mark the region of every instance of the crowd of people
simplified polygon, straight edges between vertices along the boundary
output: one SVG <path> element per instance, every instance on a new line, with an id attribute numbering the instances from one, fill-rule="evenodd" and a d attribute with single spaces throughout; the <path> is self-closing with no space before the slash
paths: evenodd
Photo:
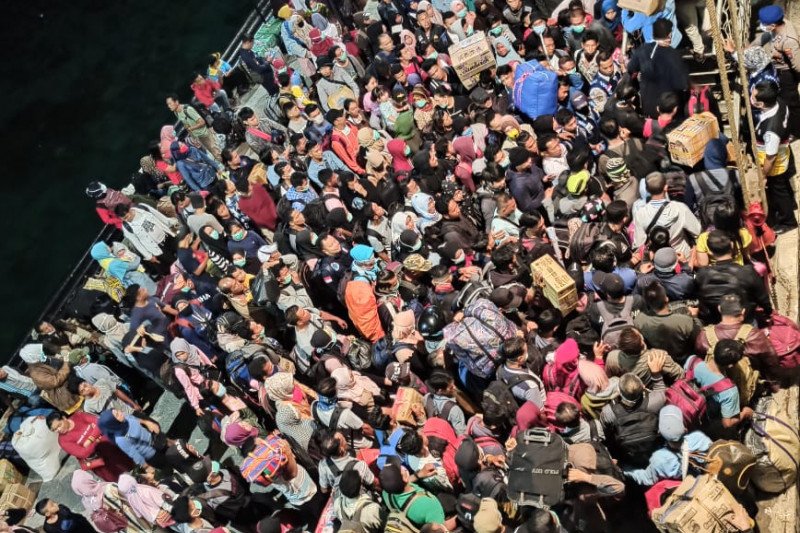
<path id="1" fill-rule="evenodd" d="M 615 0 L 562 2 L 551 14 L 527 0 L 385 0 L 327 6 L 315 0 L 296 0 L 275 9 L 278 46 L 264 54 L 252 36 L 244 36 L 235 66 L 214 53 L 181 91 L 164 99 L 179 125 L 165 125 L 142 159 L 132 184 L 119 190 L 95 181 L 86 190 L 103 222 L 114 227 L 113 238 L 91 247 L 97 269 L 64 314 L 37 325 L 34 340 L 20 351 L 25 367 L 0 369 L 0 390 L 17 401 L 9 432 L 14 444 L 42 432 L 81 465 L 70 478 L 84 512 L 46 497 L 35 503 L 46 533 L 171 531 L 269 533 L 292 531 L 407 532 L 540 533 L 610 531 L 661 506 L 688 476 L 703 477 L 719 440 L 741 444 L 772 395 L 788 383 L 799 361 L 796 326 L 773 311 L 769 290 L 776 235 L 797 227 L 790 142 L 798 132 L 800 57 L 796 32 L 776 5 L 760 8 L 758 39 L 732 57 L 745 63 L 755 118 L 755 157 L 765 174 L 769 209 L 746 203 L 725 136 L 709 140 L 694 168 L 672 162 L 665 137 L 698 112 L 719 113 L 710 91 L 691 82 L 687 60 L 704 61 L 708 40 L 695 2 L 667 0 L 665 9 L 649 16 L 617 8 Z M 205 455 L 153 417 L 152 382 L 183 399 L 205 435 L 228 453 Z M 468 80 L 448 54 L 459 42 L 483 34 L 494 60 Z M 755 528 L 754 487 L 739 487 L 743 506 L 736 532 Z M 551 278 L 533 264 L 546 264 L 567 276 L 569 291 L 554 295 Z M 24 512 L 11 510 L 0 531 L 27 531 Z M 553 111 L 533 117 L 524 101 L 535 96 Z M 262 86 L 268 95 L 264 110 L 243 105 Z M 550 93 L 526 82 L 527 77 L 556 78 Z M 795 465 L 779 469 L 787 487 L 797 474 Z M 526 468 L 556 453 L 555 467 Z M 772 456 L 747 444 L 762 463 Z M 623 31 L 630 33 L 630 50 L 621 49 Z"/>

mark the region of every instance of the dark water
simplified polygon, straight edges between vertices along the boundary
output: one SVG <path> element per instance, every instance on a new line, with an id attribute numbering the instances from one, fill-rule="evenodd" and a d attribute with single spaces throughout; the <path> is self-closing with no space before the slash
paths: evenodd
<path id="1" fill-rule="evenodd" d="M 77 0 L 66 2 L 10 0 L 0 6 L 0 38 L 4 66 L 0 83 L 0 141 L 4 195 L 0 200 L 3 232 L 0 266 L 0 362 L 15 347 L 102 226 L 83 190 L 90 180 L 100 179 L 110 186 L 123 187 L 150 141 L 158 138 L 161 125 L 174 121 L 164 104 L 164 96 L 173 91 L 187 97 L 193 69 L 202 67 L 208 54 L 225 48 L 254 6 L 254 1 L 239 0 L 105 1 Z"/>

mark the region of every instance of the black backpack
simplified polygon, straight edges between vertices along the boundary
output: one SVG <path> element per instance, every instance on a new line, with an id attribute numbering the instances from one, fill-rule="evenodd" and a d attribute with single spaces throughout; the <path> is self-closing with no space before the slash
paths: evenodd
<path id="1" fill-rule="evenodd" d="M 159 376 L 165 389 L 172 393 L 179 398 L 183 398 L 186 394 L 182 384 L 179 381 L 175 373 L 175 369 L 180 367 L 186 370 L 187 366 L 168 360 L 161 364 L 159 371 Z"/>
<path id="2" fill-rule="evenodd" d="M 635 410 L 629 410 L 615 401 L 611 405 L 616 419 L 613 438 L 616 455 L 624 464 L 640 468 L 646 467 L 653 452 L 659 444 L 660 439 L 658 431 L 658 415 L 647 411 L 647 396 Z"/>
<path id="3" fill-rule="evenodd" d="M 499 469 L 495 467 L 483 468 L 474 478 L 472 482 L 472 493 L 480 498 L 490 498 L 495 500 L 504 499 L 506 490 L 506 482 L 504 473 Z"/>
<path id="4" fill-rule="evenodd" d="M 513 427 L 516 421 L 516 412 L 519 408 L 519 404 L 511 391 L 511 386 L 500 380 L 495 380 L 484 390 L 481 403 L 481 407 L 484 412 L 491 411 L 506 420 L 509 428 Z"/>
<path id="5" fill-rule="evenodd" d="M 533 428 L 525 431 L 511 455 L 509 465 L 507 489 L 509 500 L 515 502 L 520 506 L 532 506 L 542 508 L 548 508 L 564 501 L 564 486 L 568 470 L 568 447 L 560 436 L 541 428 Z"/>
<path id="6" fill-rule="evenodd" d="M 590 441 L 595 450 L 597 459 L 596 468 L 596 472 L 601 475 L 607 475 L 624 482 L 625 478 L 622 470 L 613 459 L 608 449 L 603 443 L 599 436 L 597 429 L 597 420 L 589 420 L 591 440 Z"/>
<path id="7" fill-rule="evenodd" d="M 701 190 L 703 195 L 698 205 L 698 214 L 704 228 L 714 225 L 714 215 L 719 208 L 735 205 L 732 183 L 729 179 L 727 186 L 723 186 L 708 170 L 695 175 L 694 181 Z M 715 189 L 710 188 L 708 181 L 712 181 Z"/>
<path id="8" fill-rule="evenodd" d="M 569 259 L 574 262 L 579 263 L 588 263 L 592 251 L 599 241 L 606 240 L 602 234 L 602 223 L 598 222 L 588 222 L 581 225 L 569 241 Z"/>

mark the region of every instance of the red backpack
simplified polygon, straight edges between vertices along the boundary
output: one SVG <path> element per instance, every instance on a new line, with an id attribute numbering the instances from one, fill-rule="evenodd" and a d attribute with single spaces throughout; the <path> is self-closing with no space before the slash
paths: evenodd
<path id="1" fill-rule="evenodd" d="M 736 386 L 730 379 L 726 377 L 712 385 L 700 388 L 694 383 L 694 369 L 703 359 L 693 356 L 690 361 L 690 365 L 683 379 L 676 381 L 665 393 L 667 404 L 674 405 L 681 410 L 685 427 L 689 429 L 699 427 L 706 416 L 707 408 L 706 394 L 713 394 L 722 392 Z"/>
<path id="2" fill-rule="evenodd" d="M 778 357 L 781 368 L 789 370 L 797 368 L 800 364 L 800 329 L 796 323 L 790 319 L 777 313 L 773 313 L 772 317 L 772 325 L 768 328 L 765 331 Z"/>
<path id="3" fill-rule="evenodd" d="M 645 498 L 649 516 L 653 510 L 662 506 L 667 497 L 671 494 L 673 489 L 681 485 L 681 481 L 666 479 L 658 482 L 645 492 Z"/>

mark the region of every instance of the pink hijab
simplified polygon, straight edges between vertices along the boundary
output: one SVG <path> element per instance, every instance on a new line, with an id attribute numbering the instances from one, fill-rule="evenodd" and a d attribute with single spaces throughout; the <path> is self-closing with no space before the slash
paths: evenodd
<path id="1" fill-rule="evenodd" d="M 165 160 L 170 159 L 171 157 L 170 147 L 173 142 L 177 140 L 175 133 L 174 127 L 170 125 L 166 125 L 161 128 L 160 135 L 160 149 L 162 156 Z"/>
<path id="2" fill-rule="evenodd" d="M 405 149 L 407 146 L 406 142 L 402 139 L 393 139 L 387 143 L 386 147 L 388 152 L 392 157 L 393 170 L 396 172 L 409 172 L 414 169 L 411 162 L 405 154 Z"/>
<path id="3" fill-rule="evenodd" d="M 353 371 L 347 367 L 342 367 L 333 371 L 331 375 L 336 382 L 337 392 L 338 399 L 359 403 L 362 401 L 363 392 L 368 390 L 373 396 L 380 395 L 380 389 L 373 381 L 357 372 Z"/>
<path id="4" fill-rule="evenodd" d="M 103 496 L 107 482 L 97 481 L 89 472 L 82 470 L 77 470 L 73 472 L 71 480 L 71 487 L 75 494 L 81 497 L 82 504 L 87 511 L 93 512 L 101 508 L 103 503 Z"/>
<path id="5" fill-rule="evenodd" d="M 476 189 L 473 179 L 472 163 L 477 157 L 474 144 L 474 140 L 472 136 L 463 136 L 453 140 L 453 149 L 459 158 L 459 162 L 454 171 L 456 176 L 469 191 L 470 193 L 474 193 Z"/>
<path id="6" fill-rule="evenodd" d="M 118 481 L 118 485 L 119 491 L 131 507 L 137 516 L 142 518 L 151 524 L 156 524 L 156 520 L 159 513 L 164 502 L 164 493 L 158 488 L 137 483 L 133 477 L 127 474 L 122 474 Z"/>

